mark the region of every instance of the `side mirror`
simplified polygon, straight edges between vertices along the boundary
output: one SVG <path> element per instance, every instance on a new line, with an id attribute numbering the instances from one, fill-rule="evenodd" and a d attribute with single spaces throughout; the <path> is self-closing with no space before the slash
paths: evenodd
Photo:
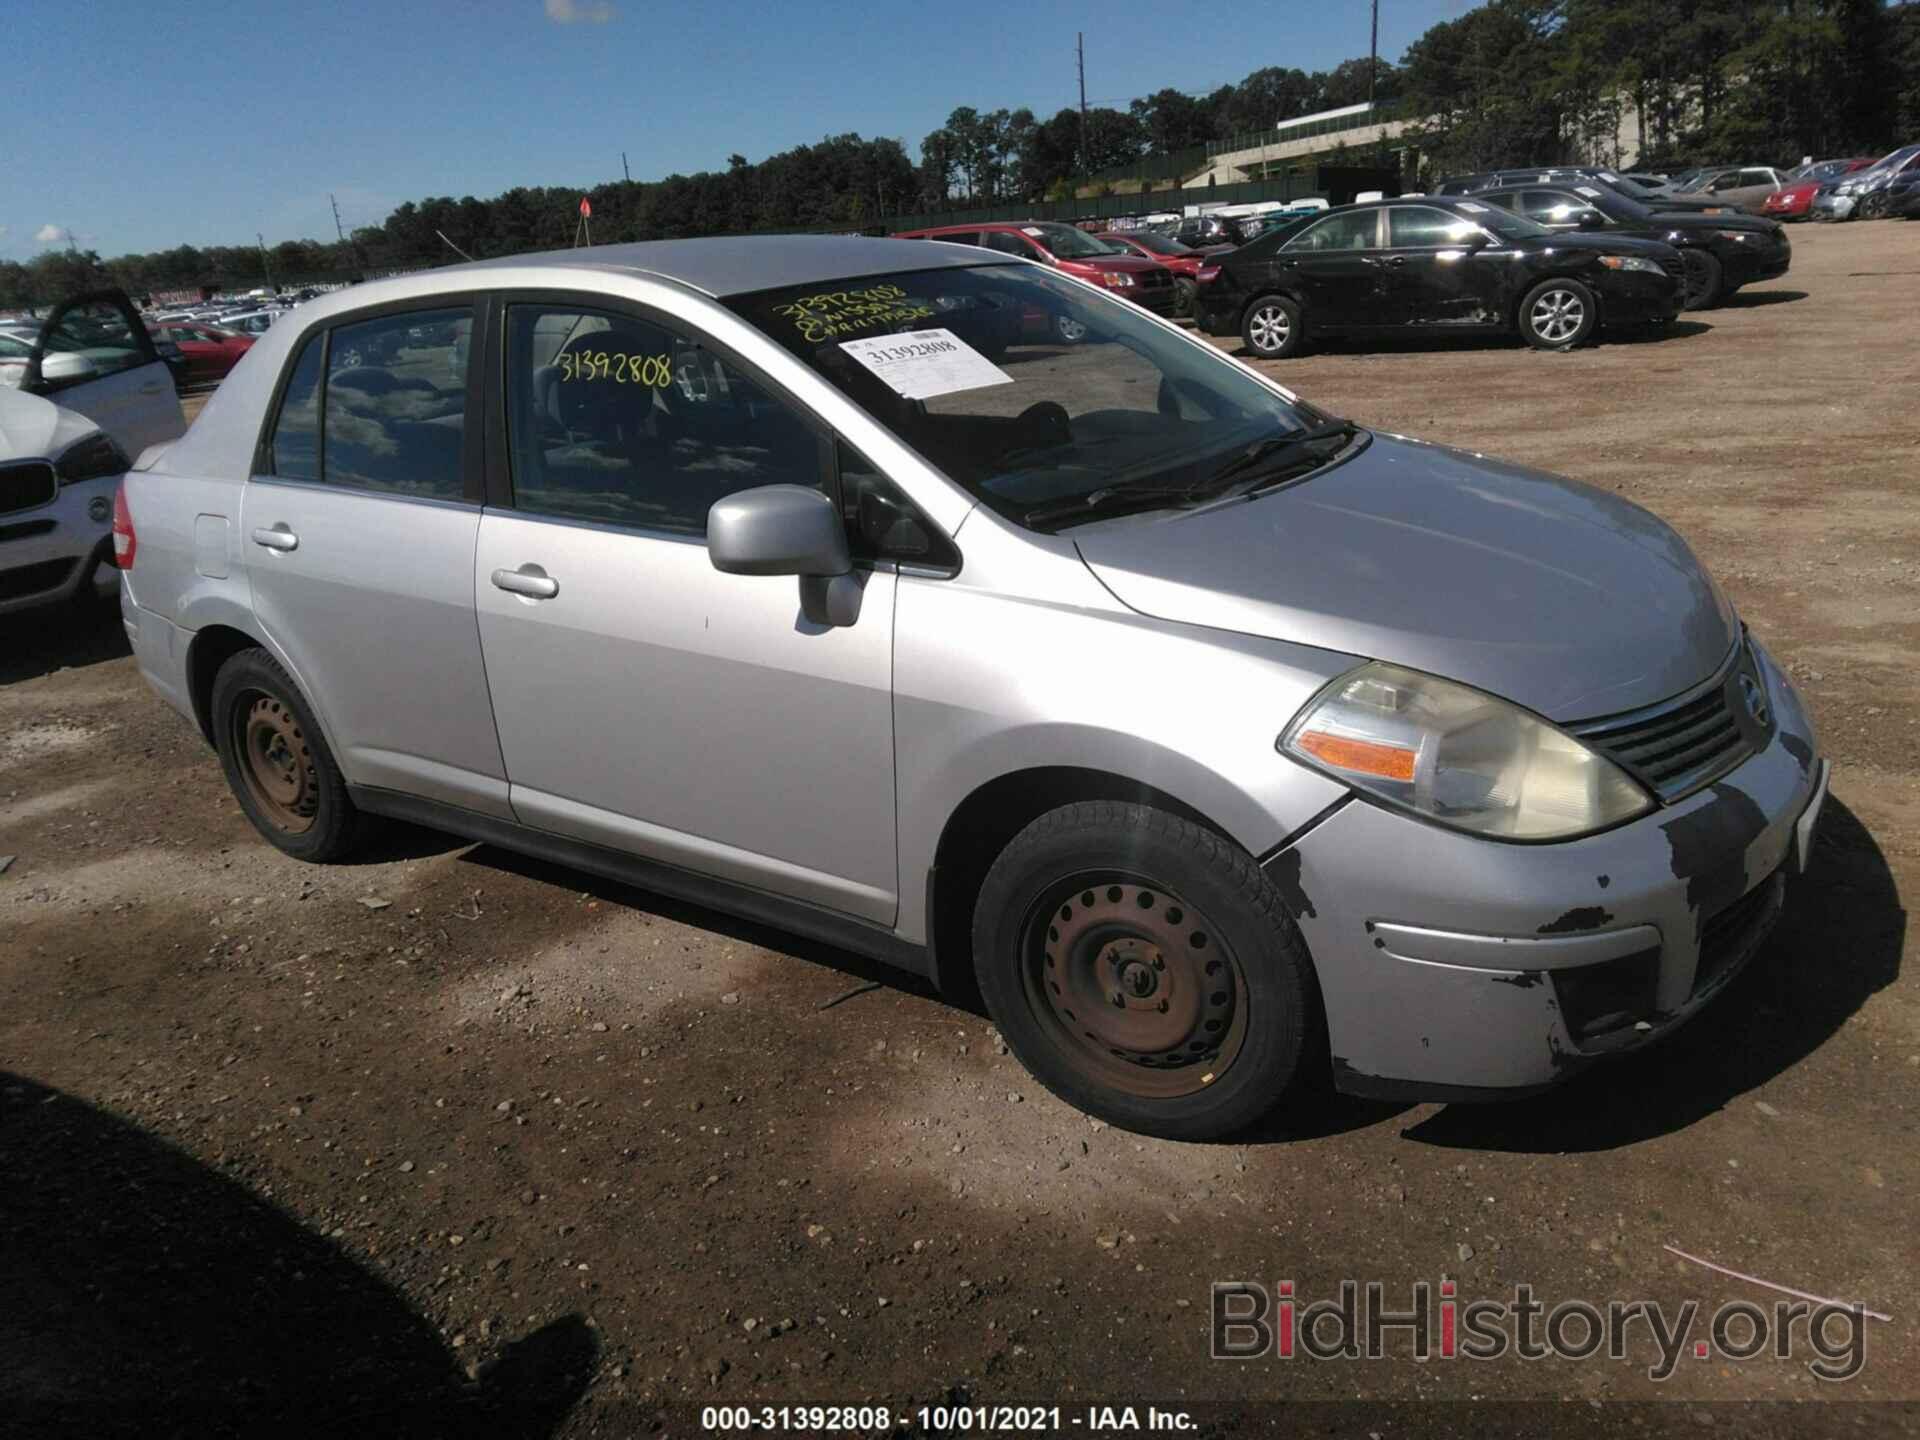
<path id="1" fill-rule="evenodd" d="M 1589 210 L 1582 213 L 1577 223 L 1577 229 L 1584 231 L 1595 231 L 1605 229 L 1607 224 L 1605 218 L 1597 212 Z"/>
<path id="2" fill-rule="evenodd" d="M 820 491 L 797 485 L 781 484 L 752 488 L 724 498 L 710 508 L 708 524 L 709 557 L 714 567 L 727 574 L 837 576 L 851 571 L 851 557 L 844 526 L 834 504 Z"/>

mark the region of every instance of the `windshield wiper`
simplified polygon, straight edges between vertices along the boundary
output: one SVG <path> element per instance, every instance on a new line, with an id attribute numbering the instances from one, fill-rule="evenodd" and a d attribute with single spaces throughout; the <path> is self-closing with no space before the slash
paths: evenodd
<path id="1" fill-rule="evenodd" d="M 1254 443 L 1204 481 L 1191 488 L 1196 492 L 1206 492 L 1208 498 L 1220 498 L 1234 491 L 1230 482 L 1282 455 L 1320 441 L 1337 438 L 1345 440 L 1357 433 L 1358 427 L 1348 421 L 1334 421 L 1302 431 L 1271 437 Z"/>
<path id="2" fill-rule="evenodd" d="M 1156 507 L 1165 502 L 1186 502 L 1193 498 L 1193 486 L 1117 484 L 1102 487 L 1085 494 L 1067 497 L 1037 506 L 1023 516 L 1025 523 L 1032 525 L 1067 519 L 1080 520 L 1137 506 Z"/>

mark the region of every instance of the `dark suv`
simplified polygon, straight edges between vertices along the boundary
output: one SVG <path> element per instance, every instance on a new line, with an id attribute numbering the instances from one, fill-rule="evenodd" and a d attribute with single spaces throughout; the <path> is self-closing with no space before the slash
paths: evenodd
<path id="1" fill-rule="evenodd" d="M 1696 310 L 1715 306 L 1744 285 L 1786 274 L 1791 264 L 1791 242 L 1780 223 L 1735 211 L 1712 215 L 1653 210 L 1603 186 L 1586 184 L 1537 184 L 1483 191 L 1473 196 L 1476 202 L 1509 210 L 1557 232 L 1577 232 L 1607 239 L 1617 236 L 1659 240 L 1680 250 L 1686 266 L 1685 309 Z"/>
<path id="2" fill-rule="evenodd" d="M 1334 209 L 1301 229 L 1281 229 L 1219 258 L 1219 273 L 1201 285 L 1198 322 L 1209 335 L 1239 335 L 1256 357 L 1279 358 L 1296 354 L 1310 336 L 1398 331 L 1457 334 L 1516 331 L 1537 349 L 1567 350 L 1587 340 L 1600 326 L 1668 323 L 1679 310 L 1684 264 L 1668 245 L 1637 239 L 1560 235 L 1497 207 L 1456 199 L 1405 197 Z"/>

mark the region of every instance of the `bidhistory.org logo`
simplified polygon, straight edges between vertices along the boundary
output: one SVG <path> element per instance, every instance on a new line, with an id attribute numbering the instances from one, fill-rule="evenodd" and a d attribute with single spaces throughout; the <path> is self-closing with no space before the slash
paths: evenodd
<path id="1" fill-rule="evenodd" d="M 1656 1382 L 1671 1378 L 1686 1357 L 1741 1362 L 1800 1359 L 1822 1381 L 1847 1381 L 1859 1374 L 1865 1363 L 1865 1320 L 1876 1315 L 1861 1306 L 1796 1298 L 1763 1305 L 1739 1299 L 1720 1305 L 1702 1320 L 1700 1302 L 1687 1301 L 1672 1309 L 1650 1300 L 1542 1300 L 1528 1284 L 1515 1285 L 1510 1297 L 1463 1299 L 1455 1281 L 1417 1281 L 1389 1302 L 1383 1282 L 1341 1281 L 1338 1296 L 1308 1300 L 1296 1294 L 1293 1280 L 1275 1282 L 1215 1281 L 1211 1288 L 1211 1355 L 1215 1360 L 1409 1358 L 1420 1361 L 1496 1360 L 1511 1354 L 1524 1359 L 1627 1360 L 1635 1346 L 1652 1357 L 1646 1373 Z"/>

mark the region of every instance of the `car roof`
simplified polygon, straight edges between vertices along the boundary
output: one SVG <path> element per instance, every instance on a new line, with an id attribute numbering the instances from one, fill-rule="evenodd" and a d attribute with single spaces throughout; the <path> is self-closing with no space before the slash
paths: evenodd
<path id="1" fill-rule="evenodd" d="M 979 265 L 982 258 L 959 251 L 949 254 L 903 240 L 847 236 L 807 235 L 766 235 L 641 242 L 518 255 L 449 267 L 434 274 L 481 276 L 491 268 L 557 268 L 584 272 L 641 273 L 675 282 L 717 298 L 788 286 L 847 279 L 891 271 Z M 969 229 L 1018 227 L 1003 225 L 958 227 Z"/>

